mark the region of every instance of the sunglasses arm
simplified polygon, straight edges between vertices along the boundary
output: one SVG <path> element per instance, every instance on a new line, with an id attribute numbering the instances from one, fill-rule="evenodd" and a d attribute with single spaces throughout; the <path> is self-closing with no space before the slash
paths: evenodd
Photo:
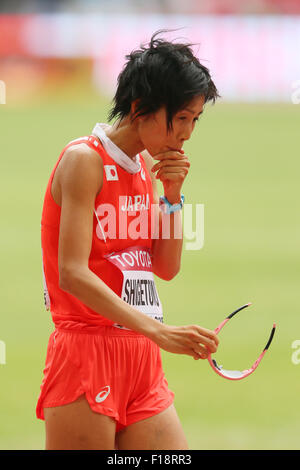
<path id="1" fill-rule="evenodd" d="M 271 343 L 275 332 L 276 326 L 275 322 L 271 331 L 271 332 L 270 336 L 266 345 L 264 349 L 257 360 L 254 363 L 251 368 L 243 372 L 245 372 L 245 373 L 249 371 L 253 372 L 257 367 L 261 361 L 268 349 Z"/>
<path id="2" fill-rule="evenodd" d="M 221 323 L 220 324 L 220 325 L 216 327 L 214 331 L 217 335 L 219 332 L 229 320 L 229 318 L 227 318 Z"/>
<path id="3" fill-rule="evenodd" d="M 217 335 L 219 332 L 230 319 L 239 312 L 244 309 L 253 304 L 250 303 L 248 303 L 240 307 L 233 312 L 229 315 L 226 318 L 214 331 Z"/>

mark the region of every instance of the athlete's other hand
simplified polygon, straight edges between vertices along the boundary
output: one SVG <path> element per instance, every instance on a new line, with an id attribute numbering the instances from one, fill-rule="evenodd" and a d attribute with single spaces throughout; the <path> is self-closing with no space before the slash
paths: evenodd
<path id="1" fill-rule="evenodd" d="M 170 151 L 163 152 L 153 156 L 154 160 L 159 160 L 159 162 L 154 165 L 151 170 L 154 174 L 156 171 L 156 179 L 159 179 L 163 183 L 164 189 L 164 194 L 170 203 L 174 204 L 180 202 L 181 193 L 181 189 L 190 167 L 190 163 L 187 156 L 185 155 L 183 150 L 168 150 Z"/>
<path id="2" fill-rule="evenodd" d="M 159 347 L 171 353 L 184 354 L 191 356 L 196 360 L 201 359 L 207 359 L 209 353 L 214 353 L 217 351 L 219 340 L 215 332 L 197 325 L 179 326 L 172 326 L 163 324 L 156 339 L 154 340 Z"/>

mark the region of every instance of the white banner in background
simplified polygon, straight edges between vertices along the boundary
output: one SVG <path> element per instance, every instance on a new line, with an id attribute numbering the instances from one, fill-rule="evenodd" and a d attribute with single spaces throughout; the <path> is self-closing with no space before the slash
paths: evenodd
<path id="1" fill-rule="evenodd" d="M 125 55 L 139 46 L 141 42 L 148 42 L 152 34 L 159 29 L 182 29 L 164 36 L 168 38 L 178 38 L 198 44 L 194 49 L 200 59 L 210 70 L 220 92 L 224 100 L 255 101 L 284 101 L 291 102 L 292 83 L 300 79 L 300 16 L 233 16 L 133 15 L 85 15 L 55 14 L 53 15 L 35 15 L 27 22 L 24 31 L 24 40 L 29 53 L 41 57 L 88 57 L 94 60 L 94 73 L 93 78 L 100 91 L 111 95 L 115 88 L 118 75 L 125 63 Z"/>

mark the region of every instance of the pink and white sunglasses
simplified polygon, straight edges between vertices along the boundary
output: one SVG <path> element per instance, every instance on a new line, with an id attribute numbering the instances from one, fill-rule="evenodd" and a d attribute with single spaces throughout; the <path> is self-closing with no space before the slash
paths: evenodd
<path id="1" fill-rule="evenodd" d="M 216 360 L 212 359 L 211 354 L 208 355 L 208 360 L 211 366 L 216 373 L 222 377 L 231 380 L 239 380 L 244 378 L 248 376 L 253 373 L 258 366 L 269 347 L 272 341 L 276 328 L 276 324 L 274 323 L 269 339 L 265 347 L 259 357 L 250 368 L 242 371 L 234 370 L 227 370 L 223 368 L 223 366 L 217 364 Z M 236 314 L 240 311 L 247 307 L 251 305 L 251 303 L 247 303 L 230 314 L 214 331 L 217 335 L 227 322 Z"/>

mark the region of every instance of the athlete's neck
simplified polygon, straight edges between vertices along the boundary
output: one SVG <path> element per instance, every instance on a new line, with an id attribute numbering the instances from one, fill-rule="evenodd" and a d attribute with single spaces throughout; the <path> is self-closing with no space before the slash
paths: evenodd
<path id="1" fill-rule="evenodd" d="M 118 147 L 130 158 L 133 159 L 136 155 L 144 150 L 143 144 L 139 138 L 136 125 L 130 121 L 129 116 L 117 122 L 111 127 L 104 131 L 108 138 Z"/>

